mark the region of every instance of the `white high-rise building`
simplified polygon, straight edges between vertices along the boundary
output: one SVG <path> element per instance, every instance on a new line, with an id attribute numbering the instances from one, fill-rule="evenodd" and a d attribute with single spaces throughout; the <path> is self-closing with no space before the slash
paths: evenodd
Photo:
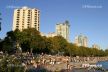
<path id="1" fill-rule="evenodd" d="M 34 9 L 29 8 L 25 6 L 26 7 L 24 7 L 17 9 L 14 10 L 13 22 L 13 26 L 12 30 L 19 29 L 21 32 L 23 29 L 32 28 L 36 28 L 39 32 L 39 28 L 40 20 L 39 22 L 40 18 L 39 20 L 40 16 L 40 11 L 39 10 L 34 8 Z"/>
<path id="2" fill-rule="evenodd" d="M 70 26 L 68 21 L 63 22 L 65 23 L 60 23 L 56 24 L 56 34 L 61 36 L 64 37 L 68 42 L 69 40 L 69 35 L 70 31 L 68 30 L 70 30 Z"/>
<path id="3" fill-rule="evenodd" d="M 88 45 L 88 41 L 87 37 L 81 34 L 81 35 L 76 36 L 75 39 L 75 44 L 78 46 L 82 46 L 87 47 Z"/>

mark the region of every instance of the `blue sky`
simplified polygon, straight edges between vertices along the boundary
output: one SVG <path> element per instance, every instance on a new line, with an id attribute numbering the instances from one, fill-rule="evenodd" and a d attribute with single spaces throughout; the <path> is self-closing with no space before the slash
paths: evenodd
<path id="1" fill-rule="evenodd" d="M 88 41 L 89 47 L 93 44 L 95 43 L 99 45 L 100 45 L 101 48 L 104 49 L 108 48 L 108 0 L 1 0 L 0 3 L 0 12 L 3 14 L 0 17 L 2 17 L 2 30 L 0 32 L 0 38 L 4 38 L 6 36 L 6 32 L 12 30 L 13 14 L 14 8 L 17 7 L 27 6 L 31 8 L 38 8 L 40 11 L 40 31 L 46 33 L 51 32 L 55 32 L 55 25 L 60 22 L 61 23 L 67 20 L 69 21 L 71 26 L 70 29 L 70 38 L 71 42 L 75 42 L 74 41 L 75 36 L 80 34 L 81 33 L 87 36 L 89 41 L 89 43 Z"/>

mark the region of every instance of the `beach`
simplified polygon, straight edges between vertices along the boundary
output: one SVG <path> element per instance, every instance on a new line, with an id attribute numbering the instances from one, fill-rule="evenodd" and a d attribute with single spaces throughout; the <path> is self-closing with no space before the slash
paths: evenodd
<path id="1" fill-rule="evenodd" d="M 7 65 L 7 67 L 12 67 L 10 68 L 14 67 L 13 68 L 15 67 L 24 68 L 25 72 L 27 70 L 34 70 L 36 72 L 40 72 L 38 71 L 42 72 L 39 70 L 46 70 L 46 72 L 58 72 L 56 71 L 61 72 L 68 72 L 66 71 L 71 72 L 96 72 L 96 69 L 91 68 L 90 69 L 88 65 L 96 65 L 97 63 L 98 62 L 103 61 L 107 61 L 108 59 L 108 57 L 83 57 L 75 56 L 77 57 L 63 56 L 56 55 L 40 54 L 35 55 L 28 53 L 24 54 L 18 55 L 6 55 L 2 54 L 1 56 L 1 60 L 0 60 L 2 63 L 3 59 L 6 59 Z M 11 61 L 15 61 L 13 60 L 17 60 L 18 64 L 16 65 Z"/>
<path id="2" fill-rule="evenodd" d="M 43 64 L 46 69 L 53 72 L 56 71 L 65 71 L 69 70 L 67 71 L 78 72 L 89 72 L 87 71 L 92 72 L 96 72 L 96 70 L 94 69 L 89 69 L 87 66 L 83 67 L 82 66 L 83 64 L 87 65 L 86 64 L 92 65 L 96 65 L 96 63 L 100 61 L 104 61 L 108 60 L 108 58 L 106 57 L 77 57 L 79 56 L 75 57 L 71 57 L 65 56 L 67 57 L 63 56 L 58 56 L 48 55 L 44 55 L 43 57 L 42 55 L 40 59 L 43 59 L 39 61 L 42 61 Z"/>

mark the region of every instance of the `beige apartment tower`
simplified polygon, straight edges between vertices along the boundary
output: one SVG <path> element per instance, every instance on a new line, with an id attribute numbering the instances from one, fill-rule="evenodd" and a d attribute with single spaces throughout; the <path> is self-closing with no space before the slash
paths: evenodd
<path id="1" fill-rule="evenodd" d="M 39 32 L 39 28 L 40 20 L 39 22 L 40 18 L 39 20 L 40 16 L 40 11 L 39 10 L 34 8 L 34 9 L 29 8 L 25 6 L 26 7 L 24 7 L 17 9 L 14 10 L 13 22 L 13 26 L 12 30 L 19 29 L 21 31 L 24 29 L 30 28 L 34 28 L 38 30 Z"/>
<path id="2" fill-rule="evenodd" d="M 75 43 L 77 46 L 81 46 L 88 47 L 88 38 L 85 36 L 81 34 L 75 37 Z"/>
<path id="3" fill-rule="evenodd" d="M 64 37 L 69 43 L 69 38 L 70 30 L 70 26 L 68 21 L 63 22 L 65 23 L 60 23 L 56 24 L 56 34 L 61 36 Z"/>

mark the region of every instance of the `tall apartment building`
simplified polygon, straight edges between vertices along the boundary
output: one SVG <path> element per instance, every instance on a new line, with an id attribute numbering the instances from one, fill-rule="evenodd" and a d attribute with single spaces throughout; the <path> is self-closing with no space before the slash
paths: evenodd
<path id="1" fill-rule="evenodd" d="M 70 26 L 68 21 L 63 22 L 65 23 L 60 23 L 56 24 L 56 34 L 61 36 L 64 37 L 68 42 L 69 40 L 69 35 L 70 31 L 68 30 L 70 30 Z"/>
<path id="2" fill-rule="evenodd" d="M 81 35 L 76 36 L 75 39 L 75 44 L 78 46 L 82 46 L 87 47 L 88 45 L 88 41 L 87 37 L 81 34 Z"/>
<path id="3" fill-rule="evenodd" d="M 13 22 L 13 26 L 12 30 L 19 29 L 21 32 L 23 29 L 32 28 L 36 28 L 39 32 L 39 28 L 40 20 L 39 22 L 40 18 L 39 20 L 40 16 L 40 11 L 37 9 L 33 8 L 33 9 L 27 7 L 23 7 L 19 9 L 15 9 L 14 11 Z"/>

